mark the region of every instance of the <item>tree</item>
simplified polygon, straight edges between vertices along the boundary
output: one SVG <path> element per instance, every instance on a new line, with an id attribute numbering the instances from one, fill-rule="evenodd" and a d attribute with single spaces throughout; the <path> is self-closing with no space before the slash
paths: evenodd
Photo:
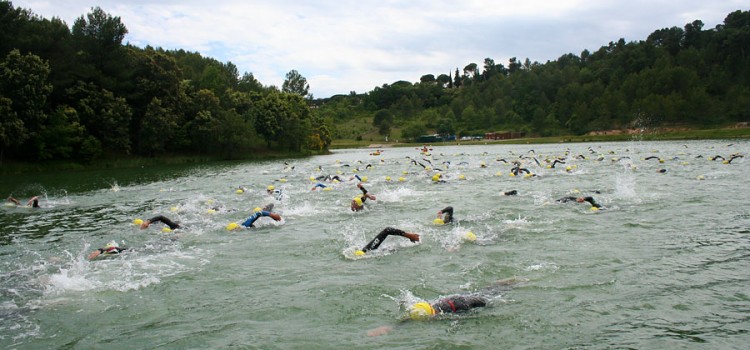
<path id="1" fill-rule="evenodd" d="M 51 92 L 53 87 L 48 81 L 50 71 L 49 64 L 34 54 L 21 55 L 18 50 L 12 50 L 0 64 L 0 98 L 6 98 L 3 109 L 9 112 L 0 121 L 6 132 L 16 132 L 12 136 L 21 147 L 28 150 L 35 150 L 40 141 L 39 136 L 47 117 L 45 110 L 47 99 Z M 24 141 L 35 147 L 24 147 Z M 5 146 L 10 146 L 13 142 L 4 142 Z M 29 156 L 38 157 L 38 153 L 35 152 Z M 10 109 L 8 105 L 8 99 L 10 103 Z"/>
<path id="2" fill-rule="evenodd" d="M 73 36 L 87 52 L 91 57 L 93 63 L 98 70 L 103 70 L 107 59 L 119 55 L 122 42 L 128 31 L 124 24 L 121 22 L 120 17 L 113 17 L 105 12 L 99 7 L 94 7 L 86 17 L 82 16 L 75 20 L 72 29 Z"/>
<path id="3" fill-rule="evenodd" d="M 309 85 L 305 77 L 295 70 L 292 70 L 286 74 L 286 78 L 282 85 L 282 91 L 286 93 L 290 93 L 298 95 L 304 98 L 308 97 L 309 93 Z"/>

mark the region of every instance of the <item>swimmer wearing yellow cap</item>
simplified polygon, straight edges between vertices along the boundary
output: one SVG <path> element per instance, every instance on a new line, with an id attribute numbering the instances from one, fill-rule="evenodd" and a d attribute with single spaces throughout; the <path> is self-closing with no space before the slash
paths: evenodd
<path id="1" fill-rule="evenodd" d="M 439 220 L 446 224 L 448 223 L 452 223 L 453 221 L 453 210 L 452 206 L 449 206 L 437 212 L 437 217 L 436 222 L 439 218 Z M 436 224 L 438 223 L 437 221 Z"/>
<path id="2" fill-rule="evenodd" d="M 357 196 L 353 198 L 350 206 L 351 210 L 356 212 L 364 209 L 364 204 L 367 199 L 376 200 L 376 197 L 368 192 L 366 188 L 361 184 L 363 183 L 358 183 L 357 186 L 362 192 L 362 194 Z"/>
<path id="3" fill-rule="evenodd" d="M 161 222 L 167 225 L 170 230 L 174 230 L 181 227 L 179 223 L 176 223 L 169 219 L 163 216 L 159 215 L 145 221 L 141 221 L 140 227 L 141 229 L 145 229 L 149 227 L 150 225 L 154 223 Z M 134 223 L 139 220 L 141 219 L 135 219 Z"/>
<path id="4" fill-rule="evenodd" d="M 365 253 L 369 251 L 378 249 L 379 247 L 388 236 L 393 235 L 404 237 L 408 239 L 413 243 L 420 242 L 420 235 L 415 233 L 411 233 L 398 229 L 390 227 L 386 227 L 374 238 L 369 242 L 361 249 L 356 251 L 354 255 L 361 256 L 365 254 Z"/>

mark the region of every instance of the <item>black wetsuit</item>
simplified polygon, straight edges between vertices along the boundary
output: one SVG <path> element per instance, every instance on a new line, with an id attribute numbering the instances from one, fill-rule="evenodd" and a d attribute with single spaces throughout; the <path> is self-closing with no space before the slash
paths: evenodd
<path id="1" fill-rule="evenodd" d="M 457 295 L 443 298 L 431 304 L 436 313 L 454 313 L 471 310 L 472 308 L 483 307 L 487 306 L 487 298 L 477 295 Z"/>
<path id="2" fill-rule="evenodd" d="M 443 219 L 444 223 L 451 223 L 453 220 L 453 208 L 450 206 L 448 206 L 440 211 L 443 215 Z"/>
<path id="3" fill-rule="evenodd" d="M 596 203 L 592 196 L 588 196 L 583 198 L 584 201 L 589 203 L 594 207 L 599 208 L 603 207 L 600 204 Z M 557 200 L 557 202 L 561 203 L 565 203 L 571 201 L 577 201 L 577 197 L 568 196 Z"/>
<path id="4" fill-rule="evenodd" d="M 181 227 L 180 225 L 161 215 L 152 218 L 148 220 L 151 224 L 158 222 L 161 222 L 167 225 L 171 229 L 173 230 Z"/>
<path id="5" fill-rule="evenodd" d="M 368 195 L 368 192 L 364 186 L 361 186 L 359 187 L 362 192 L 362 194 L 361 198 L 363 205 L 365 202 L 368 198 L 367 193 Z"/>
<path id="6" fill-rule="evenodd" d="M 389 235 L 396 235 L 400 236 L 405 237 L 406 232 L 402 230 L 390 227 L 388 227 L 383 230 L 365 246 L 362 250 L 364 252 L 371 250 L 376 250 L 383 242 Z"/>
<path id="7" fill-rule="evenodd" d="M 520 168 L 520 166 L 517 166 L 513 168 L 512 167 L 511 172 L 516 176 L 523 172 L 524 173 L 529 174 L 530 172 L 528 169 L 524 168 Z"/>
<path id="8" fill-rule="evenodd" d="M 512 191 L 507 191 L 503 193 L 505 196 L 509 196 L 516 195 L 518 194 L 517 190 L 510 190 Z"/>
<path id="9" fill-rule="evenodd" d="M 110 247 L 108 248 L 99 248 L 98 250 L 100 254 L 105 255 L 109 255 L 118 254 L 124 251 L 129 249 L 125 247 Z"/>

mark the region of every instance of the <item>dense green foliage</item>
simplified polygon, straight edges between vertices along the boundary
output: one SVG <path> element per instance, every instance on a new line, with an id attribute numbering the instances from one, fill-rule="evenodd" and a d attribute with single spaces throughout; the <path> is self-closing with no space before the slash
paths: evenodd
<path id="1" fill-rule="evenodd" d="M 209 155 L 224 157 L 241 157 L 250 152 L 276 151 L 301 153 L 326 149 L 332 140 L 329 128 L 313 115 L 305 96 L 309 88 L 304 77 L 294 70 L 288 73 L 283 92 L 274 87 L 265 87 L 249 73 L 240 76 L 236 66 L 182 50 L 170 51 L 148 47 L 140 48 L 122 43 L 128 29 L 121 21 L 98 8 L 77 19 L 71 28 L 57 18 L 49 20 L 34 15 L 31 11 L 15 7 L 9 1 L 0 1 L 0 165 L 3 158 L 33 161 L 69 159 L 88 163 L 102 156 L 182 154 Z"/>
<path id="2" fill-rule="evenodd" d="M 487 57 L 481 68 L 475 63 L 467 64 L 461 73 L 457 68 L 455 74 L 425 75 L 416 83 L 400 81 L 378 87 L 366 94 L 341 95 L 322 101 L 319 112 L 339 124 L 359 118 L 372 120 L 372 129 L 386 135 L 394 128 L 399 128 L 401 138 L 412 139 L 426 133 L 473 135 L 496 131 L 519 131 L 531 136 L 578 135 L 601 130 L 672 126 L 713 127 L 750 120 L 750 11 L 737 11 L 729 14 L 722 25 L 704 31 L 702 21 L 697 20 L 684 26 L 655 30 L 645 41 L 625 42 L 622 38 L 592 53 L 586 50 L 579 55 L 567 54 L 544 64 L 511 58 L 507 67 Z M 371 131 L 346 128 L 335 133 L 335 138 L 354 139 Z"/>
<path id="3" fill-rule="evenodd" d="M 396 135 L 405 141 L 427 133 L 474 135 L 500 130 L 522 132 L 529 136 L 581 135 L 600 130 L 666 126 L 714 127 L 750 120 L 750 11 L 732 11 L 716 28 L 705 30 L 701 21 L 655 31 L 646 40 L 626 43 L 622 38 L 592 53 L 586 50 L 579 55 L 567 54 L 544 64 L 510 58 L 507 67 L 487 57 L 481 67 L 473 62 L 448 74 L 425 74 L 415 83 L 400 81 L 375 87 L 372 91 L 313 100 L 307 81 L 296 69 L 289 72 L 281 89 L 261 84 L 250 72 L 241 75 L 234 64 L 203 57 L 198 53 L 122 44 L 128 29 L 119 19 L 96 7 L 69 26 L 58 18 L 45 19 L 0 0 L 0 160 L 74 160 L 86 163 L 104 157 L 127 155 L 154 156 L 167 154 L 243 157 L 252 152 L 275 151 L 301 153 L 328 149 L 333 139 L 361 140 L 365 137 Z"/>

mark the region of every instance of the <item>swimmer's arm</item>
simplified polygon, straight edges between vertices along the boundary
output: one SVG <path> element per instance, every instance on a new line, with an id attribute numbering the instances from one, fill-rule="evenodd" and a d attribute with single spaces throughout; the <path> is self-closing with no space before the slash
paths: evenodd
<path id="1" fill-rule="evenodd" d="M 102 252 L 102 249 L 98 249 L 89 254 L 88 259 L 88 260 L 92 260 L 99 256 Z"/>

